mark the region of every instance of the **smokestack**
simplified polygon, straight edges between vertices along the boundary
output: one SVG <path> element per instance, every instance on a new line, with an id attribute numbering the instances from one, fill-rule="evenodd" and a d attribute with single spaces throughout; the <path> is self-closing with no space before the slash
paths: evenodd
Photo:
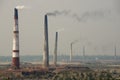
<path id="1" fill-rule="evenodd" d="M 14 15 L 15 25 L 13 29 L 13 36 L 14 34 L 13 39 L 13 47 L 12 60 L 12 65 L 13 67 L 18 69 L 19 67 L 19 33 L 18 20 L 18 11 L 15 7 L 14 11 Z"/>
<path id="2" fill-rule="evenodd" d="M 58 32 L 56 32 L 55 39 L 55 46 L 53 58 L 53 62 L 56 67 L 57 64 L 57 50 L 58 38 Z"/>
<path id="3" fill-rule="evenodd" d="M 116 50 L 116 44 L 114 47 L 114 59 L 116 60 L 117 59 Z"/>
<path id="4" fill-rule="evenodd" d="M 83 46 L 83 60 L 85 63 L 85 46 Z"/>
<path id="5" fill-rule="evenodd" d="M 47 15 L 45 15 L 44 28 L 44 46 L 43 59 L 43 66 L 45 67 L 49 67 L 49 50 L 48 37 L 48 24 Z"/>
<path id="6" fill-rule="evenodd" d="M 70 63 L 72 60 L 72 54 L 73 56 L 72 47 L 73 43 L 71 43 L 70 46 L 71 50 L 70 55 Z"/>
<path id="7" fill-rule="evenodd" d="M 73 51 L 72 49 L 73 45 L 74 44 L 78 42 L 80 40 L 76 40 L 72 42 L 71 41 L 70 47 L 70 51 L 71 49 L 70 54 L 70 63 L 72 61 Z"/>

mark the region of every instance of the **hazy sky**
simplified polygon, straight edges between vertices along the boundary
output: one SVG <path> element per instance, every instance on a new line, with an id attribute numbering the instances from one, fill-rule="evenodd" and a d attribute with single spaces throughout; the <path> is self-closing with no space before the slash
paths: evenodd
<path id="1" fill-rule="evenodd" d="M 70 43 L 76 40 L 80 41 L 73 45 L 74 53 L 74 54 L 78 55 L 82 55 L 82 46 L 86 46 L 86 54 L 89 55 L 114 55 L 114 46 L 116 43 L 117 49 L 117 53 L 119 56 L 120 50 L 120 0 L 0 0 L 0 34 L 0 55 L 12 55 L 12 40 L 13 36 L 14 16 L 13 17 L 14 9 L 17 5 L 23 5 L 26 7 L 22 10 L 19 10 L 19 19 L 20 39 L 20 55 L 42 55 L 43 49 L 43 43 L 44 19 L 44 15 L 47 13 L 53 13 L 57 16 L 49 16 L 49 45 L 50 53 L 51 55 L 54 51 L 55 31 L 59 31 L 59 33 L 58 54 L 69 54 L 70 52 Z"/>

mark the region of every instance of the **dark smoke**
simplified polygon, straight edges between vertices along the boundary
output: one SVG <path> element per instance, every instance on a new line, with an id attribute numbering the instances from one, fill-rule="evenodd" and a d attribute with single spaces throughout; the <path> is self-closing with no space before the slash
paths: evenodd
<path id="1" fill-rule="evenodd" d="M 70 11 L 71 10 L 65 10 L 61 11 L 55 10 L 54 12 L 50 12 L 46 14 L 49 16 L 53 16 L 64 15 L 69 15 Z"/>
<path id="2" fill-rule="evenodd" d="M 55 10 L 55 11 L 47 13 L 48 16 L 57 16 L 62 15 L 67 16 L 73 18 L 79 22 L 83 21 L 87 21 L 89 19 L 96 19 L 103 18 L 109 14 L 110 14 L 110 11 L 103 11 L 101 10 L 97 11 L 93 11 L 89 12 L 91 11 L 85 12 L 81 15 L 79 15 L 76 13 L 71 12 L 71 10 L 65 10 L 61 11 Z"/>
<path id="3" fill-rule="evenodd" d="M 73 18 L 80 22 L 83 21 L 87 21 L 89 19 L 98 19 L 96 18 L 100 19 L 98 18 L 103 18 L 109 14 L 111 12 L 109 11 L 93 11 L 91 12 L 84 12 L 81 16 L 75 13 L 73 14 L 72 15 Z"/>

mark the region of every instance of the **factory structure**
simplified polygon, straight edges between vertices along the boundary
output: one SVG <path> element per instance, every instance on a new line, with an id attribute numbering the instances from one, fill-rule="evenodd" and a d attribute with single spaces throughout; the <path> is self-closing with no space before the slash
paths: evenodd
<path id="1" fill-rule="evenodd" d="M 18 20 L 19 22 L 18 17 L 18 9 L 16 8 L 14 8 L 14 18 L 15 24 L 13 28 L 13 43 L 12 58 L 12 67 L 16 68 L 17 69 L 18 69 L 20 68 L 20 64 L 19 51 L 20 53 L 19 48 L 19 24 Z M 44 41 L 43 56 L 43 67 L 47 68 L 48 66 L 49 68 L 49 46 L 48 31 L 48 16 L 46 13 L 44 16 Z M 57 63 L 57 53 L 58 39 L 58 32 L 56 32 L 55 37 L 55 46 L 53 56 L 53 63 L 56 67 Z M 72 62 L 73 52 L 73 43 L 74 45 L 77 41 L 78 43 L 78 40 L 74 40 L 76 41 L 71 42 L 70 47 L 70 51 L 71 49 L 70 54 L 70 62 Z M 115 44 L 114 51 L 114 55 L 116 61 L 116 46 Z M 83 45 L 83 56 L 85 60 L 85 48 Z"/>
<path id="2" fill-rule="evenodd" d="M 19 52 L 19 32 L 18 17 L 18 10 L 16 7 L 14 10 L 14 14 L 15 26 L 13 28 L 13 45 L 12 60 L 12 67 L 16 68 L 17 69 L 21 68 L 20 67 Z M 47 15 L 45 15 L 44 22 L 44 44 L 43 59 L 43 66 L 45 67 L 49 67 L 49 50 L 48 35 L 48 22 Z"/>
<path id="3" fill-rule="evenodd" d="M 13 28 L 13 44 L 12 59 L 12 67 L 17 68 L 15 69 L 19 69 L 20 68 L 20 64 L 19 51 L 20 53 L 19 48 L 19 31 L 18 16 L 18 9 L 16 8 L 14 8 L 14 16 L 15 26 Z M 44 19 L 44 40 L 43 55 L 43 67 L 47 68 L 48 66 L 49 68 L 49 46 L 48 31 L 48 16 L 49 15 L 45 14 Z M 55 46 L 53 56 L 53 65 L 55 65 L 56 67 L 57 63 L 57 53 L 58 39 L 58 32 L 56 32 L 55 37 Z M 71 44 L 71 48 L 70 61 L 72 61 L 72 46 L 74 43 L 73 41 Z"/>

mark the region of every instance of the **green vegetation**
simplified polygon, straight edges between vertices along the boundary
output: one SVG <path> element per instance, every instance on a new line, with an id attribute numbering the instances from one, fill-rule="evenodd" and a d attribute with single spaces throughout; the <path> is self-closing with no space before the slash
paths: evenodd
<path id="1" fill-rule="evenodd" d="M 109 72 L 102 72 L 104 71 L 98 72 L 84 72 L 70 71 L 63 71 L 55 75 L 52 79 L 53 80 L 117 80 L 117 76 L 118 75 L 114 76 L 115 75 Z"/>
<path id="2" fill-rule="evenodd" d="M 94 70 L 96 71 L 88 70 L 90 71 L 86 70 L 86 72 L 84 69 L 84 71 L 77 69 L 63 69 L 61 70 L 51 70 L 53 71 L 47 70 L 46 71 L 44 70 L 45 71 L 39 70 L 34 70 L 30 71 L 32 70 L 19 71 L 18 69 L 18 71 L 12 70 L 14 71 L 5 70 L 1 70 L 0 73 L 0 80 L 120 80 L 120 73 L 114 70 L 113 72 L 111 69 L 107 70 Z"/>

